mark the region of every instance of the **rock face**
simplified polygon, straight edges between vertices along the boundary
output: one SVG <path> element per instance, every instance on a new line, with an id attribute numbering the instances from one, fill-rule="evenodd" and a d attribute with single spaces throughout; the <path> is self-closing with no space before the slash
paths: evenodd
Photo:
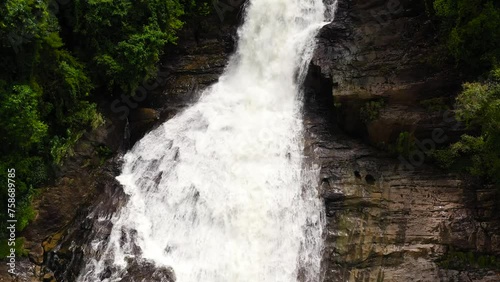
<path id="1" fill-rule="evenodd" d="M 437 111 L 448 106 L 460 85 L 460 79 L 438 51 L 436 29 L 432 21 L 427 18 L 424 1 L 392 0 L 374 0 L 370 1 L 352 0 L 340 0 L 335 21 L 323 28 L 319 36 L 319 43 L 312 63 L 323 76 L 329 78 L 335 93 L 336 114 L 342 128 L 349 134 L 360 137 L 372 144 L 382 146 L 395 141 L 400 131 L 408 131 L 419 137 L 428 134 L 428 130 L 437 126 L 446 128 L 450 134 L 460 129 L 445 123 L 440 115 L 435 116 Z M 372 113 L 377 117 L 372 120 L 364 121 L 361 112 L 369 101 L 382 103 L 381 108 Z"/>
<path id="2" fill-rule="evenodd" d="M 440 68 L 433 67 L 428 61 L 436 52 L 432 22 L 427 19 L 422 1 L 375 0 L 371 1 L 341 0 L 336 20 L 322 29 L 305 87 L 306 155 L 322 166 L 320 187 L 325 203 L 327 221 L 324 269 L 325 281 L 500 281 L 498 258 L 500 254 L 500 221 L 497 190 L 467 178 L 443 172 L 436 168 L 422 164 L 423 152 L 454 139 L 464 129 L 441 108 L 428 109 L 420 102 L 430 99 L 444 101 L 444 107 L 459 87 L 459 78 L 445 62 L 439 62 Z M 402 156 L 398 159 L 372 147 L 393 143 L 403 130 L 415 135 L 422 146 L 411 152 L 409 159 Z M 381 104 L 370 120 L 363 120 L 363 108 L 370 100 Z"/>

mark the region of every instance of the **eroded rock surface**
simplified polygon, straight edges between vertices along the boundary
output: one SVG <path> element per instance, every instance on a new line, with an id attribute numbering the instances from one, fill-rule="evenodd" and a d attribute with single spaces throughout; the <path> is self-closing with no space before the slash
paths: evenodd
<path id="1" fill-rule="evenodd" d="M 446 128 L 449 134 L 459 135 L 461 128 L 443 120 L 442 115 L 435 113 L 442 108 L 447 108 L 452 102 L 452 98 L 460 86 L 460 80 L 451 63 L 447 63 L 437 47 L 437 26 L 426 16 L 425 1 L 395 0 L 340 0 L 335 21 L 323 28 L 319 35 L 319 41 L 312 64 L 318 67 L 322 76 L 330 78 L 335 94 L 336 114 L 342 128 L 351 135 L 361 137 L 373 145 L 383 146 L 395 141 L 401 131 L 408 131 L 419 137 L 429 134 L 429 130 L 437 126 Z M 376 114 L 377 118 L 367 122 L 362 120 L 360 110 L 370 101 L 382 103 L 382 108 Z M 439 107 L 430 107 L 429 104 L 440 104 Z"/>
<path id="2" fill-rule="evenodd" d="M 498 211 L 498 194 L 495 189 L 463 176 L 453 175 L 419 162 L 399 160 L 373 147 L 394 143 L 400 132 L 408 131 L 422 140 L 432 139 L 432 133 L 437 127 L 451 141 L 464 129 L 441 109 L 427 109 L 421 101 L 438 98 L 445 106 L 460 86 L 460 79 L 450 66 L 440 60 L 434 68 L 432 60 L 436 52 L 433 23 L 426 16 L 423 1 L 376 0 L 372 1 L 341 0 L 336 20 L 322 29 L 306 85 L 306 105 L 307 155 L 321 165 L 321 192 L 325 202 L 327 220 L 326 247 L 324 258 L 325 281 L 500 281 L 497 261 L 500 254 L 500 219 Z M 383 101 L 383 106 L 372 121 L 363 120 L 360 111 L 368 101 Z"/>

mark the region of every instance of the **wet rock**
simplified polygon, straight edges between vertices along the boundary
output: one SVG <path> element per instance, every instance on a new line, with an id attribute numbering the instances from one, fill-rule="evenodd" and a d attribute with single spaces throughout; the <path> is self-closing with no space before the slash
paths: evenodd
<path id="1" fill-rule="evenodd" d="M 132 260 L 129 264 L 126 270 L 125 274 L 121 279 L 122 282 L 138 282 L 147 281 L 170 282 L 175 282 L 176 280 L 174 272 L 171 268 L 163 267 L 158 267 L 153 263 L 149 261 L 145 260 Z"/>
<path id="2" fill-rule="evenodd" d="M 40 265 L 43 263 L 44 259 L 44 250 L 42 246 L 38 243 L 30 242 L 26 242 L 25 244 L 25 248 L 28 249 L 28 256 L 31 262 L 36 263 L 34 264 Z"/>
<path id="3" fill-rule="evenodd" d="M 63 236 L 64 235 L 60 232 L 58 233 L 56 233 L 48 237 L 42 244 L 44 252 L 49 252 L 56 248 L 58 244 L 59 244 Z"/>
<path id="4" fill-rule="evenodd" d="M 147 132 L 151 130 L 158 120 L 159 118 L 159 114 L 156 110 L 149 108 L 138 108 L 138 109 L 131 111 L 129 118 L 130 141 L 132 145 L 133 144 L 142 138 Z"/>
<path id="5" fill-rule="evenodd" d="M 159 118 L 159 114 L 156 110 L 149 108 L 139 108 L 130 112 L 129 118 L 129 122 L 150 121 L 154 121 L 158 119 Z"/>
<path id="6" fill-rule="evenodd" d="M 51 272 L 44 274 L 44 276 L 42 278 L 42 282 L 56 282 L 56 280 L 53 273 Z"/>

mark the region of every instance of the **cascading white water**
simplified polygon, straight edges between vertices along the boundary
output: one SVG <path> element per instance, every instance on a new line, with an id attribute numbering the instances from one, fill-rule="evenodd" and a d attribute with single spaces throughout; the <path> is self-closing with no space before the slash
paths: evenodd
<path id="1" fill-rule="evenodd" d="M 118 179 L 130 197 L 127 204 L 114 216 L 112 233 L 100 256 L 87 264 L 78 281 L 99 281 L 100 274 L 111 261 L 117 269 L 126 267 L 126 258 L 139 256 L 161 266 L 171 266 L 179 282 L 266 282 L 319 281 L 322 243 L 323 207 L 316 190 L 318 169 L 305 164 L 303 152 L 300 87 L 314 48 L 314 37 L 321 26 L 325 24 L 327 10 L 321 0 L 252 0 L 247 4 L 245 22 L 240 29 L 238 49 L 218 83 L 205 91 L 197 103 L 144 137 L 124 158 L 123 172 Z M 104 281 L 120 281 L 118 271 Z M 95 249 L 101 248 L 103 242 L 95 242 Z M 142 250 L 138 254 L 136 245 Z"/>

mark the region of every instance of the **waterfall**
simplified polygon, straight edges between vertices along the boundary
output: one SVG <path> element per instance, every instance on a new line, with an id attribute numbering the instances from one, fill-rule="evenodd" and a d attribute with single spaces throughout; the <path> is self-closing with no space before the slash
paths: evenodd
<path id="1" fill-rule="evenodd" d="M 77 281 L 101 281 L 104 272 L 112 266 L 113 272 L 105 276 L 104 281 L 121 281 L 121 276 L 131 259 L 143 259 L 154 263 L 155 267 L 171 267 L 178 282 L 265 282 L 320 281 L 320 268 L 324 219 L 322 203 L 317 192 L 319 168 L 306 162 L 303 155 L 302 101 L 300 88 L 313 52 L 317 32 L 327 21 L 332 8 L 326 7 L 321 0 L 250 0 L 245 8 L 245 22 L 238 30 L 239 40 L 238 46 L 219 82 L 203 92 L 198 102 L 145 136 L 125 155 L 122 172 L 118 179 L 129 199 L 126 205 L 113 216 L 113 228 L 107 242 L 94 242 L 93 247 L 100 256 L 88 261 Z"/>

